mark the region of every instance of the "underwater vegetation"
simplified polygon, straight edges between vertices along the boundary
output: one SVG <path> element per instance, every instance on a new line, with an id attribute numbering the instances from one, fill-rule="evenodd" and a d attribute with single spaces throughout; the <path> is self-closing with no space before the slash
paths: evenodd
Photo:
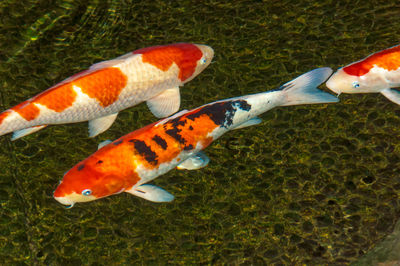
<path id="1" fill-rule="evenodd" d="M 116 138 L 156 121 L 144 103 L 123 111 L 109 130 L 96 138 L 88 139 L 86 123 L 50 127 L 11 143 L 8 136 L 0 137 L 0 233 L 0 260 L 5 264 L 159 264 L 163 263 L 184 264 L 347 264 L 357 260 L 393 231 L 400 212 L 399 141 L 400 107 L 378 94 L 342 94 L 338 104 L 275 108 L 262 116 L 262 124 L 226 134 L 206 150 L 211 160 L 207 167 L 198 171 L 171 171 L 154 181 L 155 185 L 165 188 L 177 198 L 171 203 L 157 204 L 127 195 L 121 195 L 65 209 L 52 198 L 52 194 L 64 172 L 93 152 L 101 141 Z M 213 47 L 215 54 L 212 64 L 182 89 L 182 109 L 189 109 L 218 100 L 278 88 L 281 84 L 317 67 L 339 68 L 375 52 L 397 44 L 400 27 L 397 15 L 400 8 L 395 1 L 236 1 L 231 3 L 220 1 L 38 1 L 7 1 L 0 2 L 0 89 L 1 111 L 17 104 L 93 64 L 143 47 L 176 42 L 204 43 Z"/>

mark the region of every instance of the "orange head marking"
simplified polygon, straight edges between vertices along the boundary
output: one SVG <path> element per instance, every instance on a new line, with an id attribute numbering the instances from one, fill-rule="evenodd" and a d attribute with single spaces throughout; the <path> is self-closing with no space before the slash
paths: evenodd
<path id="1" fill-rule="evenodd" d="M 345 93 L 370 93 L 379 92 L 385 89 L 390 87 L 382 74 L 378 72 L 386 70 L 383 70 L 371 71 L 367 74 L 363 76 L 350 75 L 345 72 L 343 67 L 341 68 L 329 78 L 326 84 L 327 87 L 338 94 Z"/>
<path id="2" fill-rule="evenodd" d="M 327 87 L 338 94 L 342 93 L 369 93 L 378 92 L 391 87 L 385 77 L 387 72 L 397 70 L 400 66 L 400 46 L 396 46 L 391 48 L 375 53 L 362 60 L 351 64 L 340 69 L 330 77 L 326 84 Z"/>
<path id="3" fill-rule="evenodd" d="M 54 192 L 54 198 L 61 203 L 65 205 L 73 205 L 77 202 L 85 202 L 94 200 L 114 194 L 119 193 L 131 187 L 138 182 L 139 178 L 134 170 L 134 166 L 132 160 L 132 151 L 129 151 L 128 145 L 119 145 L 109 144 L 75 166 L 65 174 L 62 181 Z"/>
<path id="4" fill-rule="evenodd" d="M 211 47 L 204 45 L 198 45 L 186 43 L 178 43 L 174 44 L 161 46 L 156 46 L 140 49 L 133 52 L 135 54 L 142 54 L 142 58 L 143 62 L 148 63 L 163 71 L 167 71 L 171 67 L 174 62 L 177 65 L 180 71 L 178 77 L 183 83 L 191 80 L 206 68 L 210 63 L 213 57 L 214 53 Z"/>
<path id="5" fill-rule="evenodd" d="M 375 66 L 377 66 L 386 70 L 390 71 L 398 69 L 400 66 L 400 45 L 399 45 L 373 54 L 362 60 L 349 65 L 343 68 L 343 69 L 347 74 L 355 76 L 362 76 L 366 74 Z"/>

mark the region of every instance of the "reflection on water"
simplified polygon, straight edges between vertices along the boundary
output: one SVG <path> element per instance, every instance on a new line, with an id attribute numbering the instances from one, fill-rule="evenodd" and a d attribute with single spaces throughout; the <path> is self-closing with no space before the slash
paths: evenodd
<path id="1" fill-rule="evenodd" d="M 63 173 L 97 149 L 97 144 L 106 139 L 113 139 L 156 120 L 143 104 L 121 113 L 117 122 L 109 131 L 94 139 L 87 139 L 87 127 L 84 123 L 50 127 L 16 142 L 9 142 L 9 136 L 1 136 L 0 171 L 0 259 L 9 265 L 20 262 L 53 264 L 134 263 L 158 264 L 169 263 L 258 264 L 346 264 L 360 257 L 391 232 L 398 218 L 400 185 L 398 145 L 400 107 L 380 95 L 340 95 L 341 103 L 334 105 L 283 107 L 264 114 L 262 125 L 231 132 L 205 150 L 212 162 L 200 171 L 172 171 L 153 182 L 174 194 L 177 200 L 170 204 L 156 204 L 123 194 L 65 210 L 51 196 Z M 343 1 L 241 1 L 231 2 L 205 1 L 140 1 L 20 1 L 8 0 L 0 2 L 0 95 L 2 110 L 18 103 L 98 61 L 110 59 L 141 47 L 176 42 L 195 42 L 211 45 L 216 53 L 214 63 L 198 77 L 182 89 L 182 108 L 191 108 L 220 99 L 272 89 L 308 70 L 322 66 L 338 67 L 364 57 L 370 53 L 395 45 L 400 27 L 397 17 L 400 8 L 394 1 L 381 3 L 371 1 L 363 3 Z"/>

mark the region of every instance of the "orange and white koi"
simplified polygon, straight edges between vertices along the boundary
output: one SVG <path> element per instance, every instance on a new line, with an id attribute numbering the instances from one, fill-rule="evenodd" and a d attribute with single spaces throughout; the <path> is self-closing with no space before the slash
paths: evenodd
<path id="1" fill-rule="evenodd" d="M 338 94 L 345 93 L 380 93 L 393 102 L 400 105 L 400 93 L 392 88 L 400 87 L 400 45 L 399 45 L 373 54 L 359 61 L 350 64 L 340 69 L 330 77 L 326 84 L 327 87 Z"/>
<path id="2" fill-rule="evenodd" d="M 180 104 L 180 96 L 179 87 L 191 80 L 204 70 L 210 63 L 214 54 L 213 50 L 210 46 L 186 43 L 179 43 L 161 46 L 156 46 L 140 49 L 111 60 L 100 62 L 93 65 L 87 70 L 74 75 L 28 100 L 0 113 L 0 136 L 14 131 L 13 140 L 37 131 L 50 124 L 59 124 L 89 121 L 89 135 L 93 137 L 107 130 L 112 124 L 120 111 L 145 101 L 153 114 L 158 117 L 166 117 L 178 111 Z"/>
<path id="3" fill-rule="evenodd" d="M 146 183 L 176 167 L 180 169 L 196 169 L 206 166 L 209 161 L 208 157 L 201 151 L 225 133 L 233 129 L 237 129 L 257 124 L 262 122 L 257 116 L 275 107 L 304 104 L 329 103 L 338 101 L 337 97 L 317 89 L 316 87 L 327 79 L 332 73 L 331 68 L 320 68 L 309 72 L 285 84 L 278 90 L 228 99 L 211 103 L 189 111 L 185 110 L 176 114 L 130 133 L 104 146 L 100 145 L 99 150 L 75 166 L 66 173 L 54 193 L 54 198 L 62 204 L 72 206 L 77 202 L 87 202 L 122 192 L 126 192 L 145 199 L 156 202 L 168 202 L 173 200 L 174 196 L 160 188 Z"/>

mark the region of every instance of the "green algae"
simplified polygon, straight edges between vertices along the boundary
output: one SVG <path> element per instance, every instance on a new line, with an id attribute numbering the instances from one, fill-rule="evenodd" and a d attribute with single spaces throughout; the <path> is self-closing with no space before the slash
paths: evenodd
<path id="1" fill-rule="evenodd" d="M 156 120 L 143 104 L 122 112 L 110 130 L 94 139 L 88 139 L 86 123 L 53 126 L 14 142 L 7 136 L 0 137 L 0 205 L 0 261 L 4 264 L 49 264 L 53 265 L 108 264 L 340 264 L 352 262 L 371 249 L 392 231 L 400 213 L 399 143 L 400 107 L 379 95 L 341 95 L 339 104 L 277 108 L 265 114 L 261 125 L 228 133 L 205 150 L 212 160 L 206 168 L 196 171 L 171 171 L 153 182 L 174 194 L 177 200 L 169 204 L 156 204 L 123 194 L 65 209 L 52 198 L 52 192 L 65 171 L 95 151 L 98 143 L 106 139 L 113 139 Z M 338 67 L 364 57 L 372 52 L 395 45 L 400 27 L 397 14 L 400 10 L 395 1 L 234 1 L 22 1 L 9 1 L 0 2 L 0 102 L 3 110 L 24 100 L 98 61 L 109 59 L 141 47 L 182 41 L 209 44 L 216 52 L 214 63 L 198 77 L 182 89 L 182 108 L 193 108 L 212 101 L 272 89 L 308 70 L 322 66 Z"/>

